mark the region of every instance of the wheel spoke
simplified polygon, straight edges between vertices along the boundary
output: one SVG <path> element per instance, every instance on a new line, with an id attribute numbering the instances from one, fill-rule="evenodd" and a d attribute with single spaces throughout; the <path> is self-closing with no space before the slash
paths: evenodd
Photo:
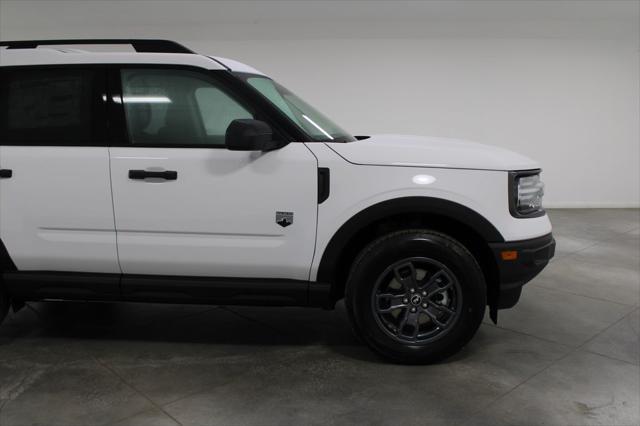
<path id="1" fill-rule="evenodd" d="M 441 282 L 437 284 L 435 289 L 431 291 L 427 294 L 426 298 L 430 300 L 432 297 L 447 290 L 452 287 L 452 281 L 447 281 L 444 286 L 440 286 Z"/>
<path id="2" fill-rule="evenodd" d="M 397 309 L 409 306 L 408 303 L 404 301 L 407 300 L 405 295 L 399 295 L 386 293 L 376 295 L 377 301 L 376 307 L 379 313 L 389 313 Z M 388 305 L 383 308 L 380 307 L 380 301 L 387 300 L 389 301 Z"/>
<path id="3" fill-rule="evenodd" d="M 441 270 L 439 270 L 431 276 L 427 281 L 427 282 L 423 284 L 420 286 L 421 290 L 427 291 L 431 291 L 432 287 L 436 286 L 436 288 L 439 284 L 446 276 L 445 272 Z"/>
<path id="4" fill-rule="evenodd" d="M 441 327 L 445 327 L 446 325 L 447 324 L 442 322 L 438 319 L 437 315 L 433 313 L 427 308 L 428 309 L 424 309 L 423 311 L 426 315 L 430 317 L 430 318 L 437 326 Z"/>
<path id="5" fill-rule="evenodd" d="M 391 298 L 398 296 L 398 295 L 391 293 L 382 293 L 380 294 L 376 294 L 375 296 L 378 300 L 382 299 Z"/>
<path id="6" fill-rule="evenodd" d="M 455 313 L 455 311 L 446 306 L 437 303 L 433 303 L 433 301 L 429 306 L 441 312 L 444 312 L 450 315 L 454 315 Z"/>
<path id="7" fill-rule="evenodd" d="M 405 309 L 403 313 L 402 318 L 398 326 L 398 334 L 402 334 L 402 330 L 407 323 L 408 318 L 409 314 L 409 309 Z"/>
<path id="8" fill-rule="evenodd" d="M 401 285 L 407 289 L 413 288 L 417 288 L 417 284 L 416 271 L 414 265 L 410 262 L 406 262 L 394 268 L 394 277 Z"/>
<path id="9" fill-rule="evenodd" d="M 417 336 L 419 328 L 419 313 L 417 312 L 410 312 L 409 315 L 407 323 L 411 325 L 413 327 L 413 331 L 412 332 L 411 337 L 414 338 Z"/>
<path id="10" fill-rule="evenodd" d="M 414 338 L 417 336 L 419 328 L 419 312 L 412 312 L 409 308 L 405 308 L 402 318 L 398 326 L 398 334 Z M 403 331 L 406 326 L 412 327 L 412 330 L 410 334 L 403 333 Z"/>

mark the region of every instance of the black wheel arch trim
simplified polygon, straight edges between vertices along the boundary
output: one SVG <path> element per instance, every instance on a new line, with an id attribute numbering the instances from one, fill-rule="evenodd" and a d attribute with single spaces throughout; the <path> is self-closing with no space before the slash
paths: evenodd
<path id="1" fill-rule="evenodd" d="M 333 283 L 334 277 L 334 272 L 340 261 L 340 257 L 342 252 L 359 231 L 381 220 L 404 214 L 414 214 L 437 215 L 463 223 L 473 229 L 488 243 L 497 243 L 505 241 L 501 233 L 485 217 L 473 210 L 456 202 L 434 197 L 405 197 L 384 201 L 373 205 L 356 214 L 339 228 L 333 236 L 323 252 L 317 275 L 317 281 Z"/>

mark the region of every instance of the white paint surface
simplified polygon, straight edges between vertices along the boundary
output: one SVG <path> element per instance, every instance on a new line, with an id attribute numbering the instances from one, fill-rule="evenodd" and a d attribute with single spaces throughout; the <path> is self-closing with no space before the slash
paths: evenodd
<path id="1" fill-rule="evenodd" d="M 266 153 L 207 148 L 195 149 L 136 147 L 126 148 L 111 148 L 111 172 L 116 229 L 118 234 L 118 256 L 123 273 L 165 275 L 308 279 L 309 269 L 313 256 L 317 214 L 317 160 L 304 144 L 299 143 Z M 129 170 L 175 170 L 179 176 L 175 181 L 133 180 L 128 177 Z M 282 227 L 276 223 L 276 211 L 294 212 L 293 226 Z"/>
<path id="2" fill-rule="evenodd" d="M 374 135 L 369 138 L 351 143 L 336 143 L 330 144 L 333 150 L 350 163 L 364 165 L 447 168 L 497 170 L 505 171 L 537 169 L 539 164 L 526 157 L 508 150 L 491 146 L 460 140 L 437 138 L 428 138 L 399 135 Z"/>
<path id="3" fill-rule="evenodd" d="M 278 79 L 355 134 L 396 133 L 462 138 L 505 147 L 539 161 L 544 169 L 547 206 L 638 206 L 640 202 L 640 126 L 639 7 L 637 1 L 559 1 L 555 2 L 503 1 L 362 2 L 280 1 L 245 2 L 61 1 L 0 1 L 0 39 L 120 37 L 154 37 L 174 39 L 202 53 L 241 60 Z"/>
<path id="4" fill-rule="evenodd" d="M 109 172 L 109 153 L 106 147 L 38 147 L 0 146 L 1 167 L 13 170 L 13 177 L 2 181 L 0 196 L 0 236 L 18 270 L 63 271 L 111 273 L 120 273 L 116 247 L 116 238 Z"/>

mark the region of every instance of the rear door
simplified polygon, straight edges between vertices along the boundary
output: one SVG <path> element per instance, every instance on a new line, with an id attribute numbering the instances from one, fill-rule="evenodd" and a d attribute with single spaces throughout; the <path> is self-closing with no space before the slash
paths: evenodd
<path id="1" fill-rule="evenodd" d="M 317 161 L 305 144 L 294 142 L 278 150 L 267 152 L 241 152 L 228 150 L 224 143 L 226 129 L 232 120 L 244 118 L 264 119 L 259 112 L 211 72 L 174 68 L 132 67 L 122 69 L 117 76 L 122 85 L 121 103 L 126 117 L 127 133 L 121 147 L 111 147 L 111 167 L 119 256 L 123 273 L 184 276 L 236 277 L 307 279 L 314 251 L 317 213 Z"/>
<path id="2" fill-rule="evenodd" d="M 0 70 L 0 164 L 4 178 L 0 178 L 0 237 L 19 271 L 58 271 L 119 273 L 109 172 L 109 156 L 104 137 L 106 97 L 105 85 L 106 73 L 102 67 L 10 67 Z"/>

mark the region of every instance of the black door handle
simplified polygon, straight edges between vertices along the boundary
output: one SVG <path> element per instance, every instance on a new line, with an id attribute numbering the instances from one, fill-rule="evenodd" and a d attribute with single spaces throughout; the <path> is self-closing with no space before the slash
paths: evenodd
<path id="1" fill-rule="evenodd" d="M 135 170 L 129 170 L 129 175 L 128 175 L 130 179 L 139 180 L 143 180 L 149 178 L 154 178 L 168 180 L 177 180 L 177 171 L 157 171 Z"/>
<path id="2" fill-rule="evenodd" d="M 11 178 L 12 176 L 12 170 L 10 169 L 0 169 L 0 178 Z"/>

